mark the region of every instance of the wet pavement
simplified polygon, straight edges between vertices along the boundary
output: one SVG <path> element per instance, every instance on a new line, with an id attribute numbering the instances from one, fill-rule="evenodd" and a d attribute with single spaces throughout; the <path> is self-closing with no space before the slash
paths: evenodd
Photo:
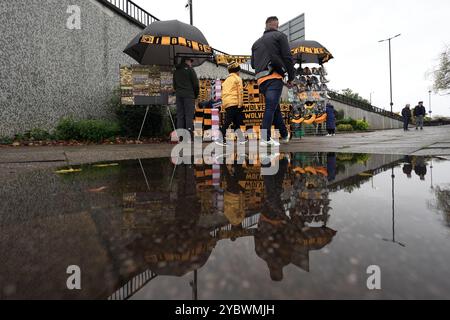
<path id="1" fill-rule="evenodd" d="M 0 196 L 0 299 L 13 299 L 248 299 L 450 299 L 450 158 L 437 156 L 404 156 L 396 154 L 316 153 L 284 153 L 271 158 L 277 174 L 264 176 L 260 159 L 237 157 L 225 165 L 197 162 L 191 165 L 175 165 L 168 158 L 121 161 L 35 170 L 17 175 L 2 184 Z M 81 290 L 67 290 L 67 268 L 74 265 L 81 267 Z M 368 266 L 378 266 L 381 271 L 381 290 L 368 290 Z"/>
<path id="2" fill-rule="evenodd" d="M 422 131 L 403 132 L 403 130 L 391 130 L 357 133 L 339 134 L 335 137 L 308 136 L 300 140 L 292 140 L 290 144 L 281 146 L 281 152 L 335 152 L 381 154 L 416 155 L 426 156 L 431 155 L 450 155 L 450 126 L 441 126 L 437 127 L 427 127 Z M 83 164 L 104 161 L 117 161 L 122 160 L 170 157 L 173 148 L 173 144 L 150 144 L 148 145 L 100 145 L 53 147 L 21 147 L 13 148 L 0 146 L 0 180 L 14 179 L 16 175 L 39 168 L 47 168 L 68 163 L 72 165 L 77 164 Z"/>

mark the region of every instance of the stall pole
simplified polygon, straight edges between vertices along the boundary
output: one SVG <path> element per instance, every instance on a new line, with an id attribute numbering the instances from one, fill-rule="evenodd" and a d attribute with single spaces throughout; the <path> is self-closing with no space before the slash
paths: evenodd
<path id="1" fill-rule="evenodd" d="M 140 131 L 138 138 L 138 141 L 142 140 L 141 139 L 142 134 L 144 127 L 149 111 L 150 106 L 147 106 L 146 111 L 142 125 Z"/>

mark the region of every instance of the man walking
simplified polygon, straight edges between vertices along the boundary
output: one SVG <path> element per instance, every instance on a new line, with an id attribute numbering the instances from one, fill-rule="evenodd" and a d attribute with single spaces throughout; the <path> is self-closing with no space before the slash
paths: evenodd
<path id="1" fill-rule="evenodd" d="M 414 110 L 414 115 L 416 122 L 416 130 L 419 130 L 419 126 L 421 131 L 422 130 L 423 130 L 424 117 L 426 116 L 426 110 L 423 104 L 423 100 L 418 103 L 420 104 L 416 106 Z"/>
<path id="2" fill-rule="evenodd" d="M 255 42 L 252 48 L 252 57 L 251 61 L 252 67 L 255 71 L 260 91 L 265 97 L 266 105 L 262 126 L 261 146 L 279 146 L 280 144 L 272 139 L 271 134 L 272 124 L 280 132 L 283 142 L 289 142 L 289 134 L 285 125 L 282 113 L 280 107 L 280 100 L 284 84 L 283 81 L 285 75 L 288 74 L 288 85 L 290 86 L 295 76 L 294 64 L 287 37 L 286 35 L 278 31 L 279 25 L 278 17 L 269 17 L 266 22 L 266 30 L 261 38 Z"/>
<path id="3" fill-rule="evenodd" d="M 177 117 L 177 129 L 184 129 L 190 132 L 192 137 L 194 129 L 195 101 L 199 95 L 199 83 L 197 75 L 195 71 L 192 67 L 193 59 L 183 59 L 180 65 L 178 65 L 174 74 L 174 78 L 173 82 L 176 93 Z"/>
<path id="4" fill-rule="evenodd" d="M 401 114 L 402 114 L 404 126 L 404 131 L 409 131 L 409 124 L 412 116 L 411 113 L 410 104 L 407 104 L 403 109 Z"/>

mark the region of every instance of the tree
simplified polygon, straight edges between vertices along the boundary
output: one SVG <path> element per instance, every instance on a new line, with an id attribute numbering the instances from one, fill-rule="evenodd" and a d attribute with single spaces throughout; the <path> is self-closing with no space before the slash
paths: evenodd
<path id="1" fill-rule="evenodd" d="M 436 92 L 446 94 L 450 94 L 450 48 L 447 47 L 444 52 L 441 53 L 440 57 L 440 61 L 439 65 L 433 73 L 434 83 L 433 87 Z"/>
<path id="2" fill-rule="evenodd" d="M 359 94 L 348 88 L 346 89 L 341 90 L 341 94 L 346 97 L 363 102 L 363 103 L 370 104 L 370 102 L 366 99 L 362 98 Z"/>

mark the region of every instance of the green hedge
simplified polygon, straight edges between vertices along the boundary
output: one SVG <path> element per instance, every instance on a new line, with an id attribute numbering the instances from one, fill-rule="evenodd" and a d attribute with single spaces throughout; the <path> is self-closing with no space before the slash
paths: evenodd
<path id="1" fill-rule="evenodd" d="M 363 120 L 357 120 L 355 125 L 353 127 L 355 130 L 360 131 L 365 131 L 369 129 L 369 123 Z"/>
<path id="2" fill-rule="evenodd" d="M 348 124 L 339 124 L 337 127 L 337 131 L 340 132 L 350 132 L 355 130 L 353 128 L 352 125 Z"/>
<path id="3" fill-rule="evenodd" d="M 84 120 L 76 121 L 70 118 L 66 118 L 61 121 L 58 125 L 56 129 L 56 135 L 57 139 L 62 140 L 72 140 L 83 141 L 100 142 L 104 140 L 116 137 L 120 134 L 120 127 L 118 123 L 113 121 L 101 120 Z"/>
<path id="4" fill-rule="evenodd" d="M 345 118 L 336 122 L 338 128 L 340 125 L 343 129 L 347 128 L 346 130 L 339 130 L 342 131 L 352 131 L 354 130 L 359 131 L 365 131 L 369 129 L 369 124 L 367 121 L 363 120 L 357 120 L 350 118 Z M 353 130 L 352 130 L 348 130 L 348 125 L 349 126 L 351 126 Z"/>

